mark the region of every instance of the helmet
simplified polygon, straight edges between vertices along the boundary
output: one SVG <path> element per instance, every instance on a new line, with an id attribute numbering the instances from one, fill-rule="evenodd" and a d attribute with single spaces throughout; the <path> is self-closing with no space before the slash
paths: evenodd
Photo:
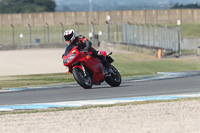
<path id="1" fill-rule="evenodd" d="M 76 34 L 74 30 L 72 29 L 68 29 L 70 30 L 66 30 L 64 33 L 64 37 L 66 42 L 71 43 L 73 42 L 76 36 Z"/>

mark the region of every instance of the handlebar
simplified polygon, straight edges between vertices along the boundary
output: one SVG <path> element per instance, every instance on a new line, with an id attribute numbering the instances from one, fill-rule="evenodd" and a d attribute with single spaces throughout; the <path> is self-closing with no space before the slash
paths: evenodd
<path id="1" fill-rule="evenodd" d="M 111 52 L 107 55 L 112 55 L 112 52 Z"/>

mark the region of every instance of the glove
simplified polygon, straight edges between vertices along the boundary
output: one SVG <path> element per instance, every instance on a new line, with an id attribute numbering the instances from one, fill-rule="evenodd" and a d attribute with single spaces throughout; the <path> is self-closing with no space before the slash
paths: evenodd
<path id="1" fill-rule="evenodd" d="M 82 49 L 82 43 L 77 43 L 76 46 L 78 46 L 78 49 Z"/>
<path id="2" fill-rule="evenodd" d="M 98 55 L 102 55 L 102 51 L 98 51 L 97 55 L 98 53 Z"/>

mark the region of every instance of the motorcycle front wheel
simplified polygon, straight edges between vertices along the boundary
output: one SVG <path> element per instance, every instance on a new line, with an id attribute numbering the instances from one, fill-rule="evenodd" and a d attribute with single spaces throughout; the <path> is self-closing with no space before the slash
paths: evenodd
<path id="1" fill-rule="evenodd" d="M 78 84 L 82 87 L 86 89 L 90 89 L 91 88 L 93 84 L 92 85 L 92 80 L 88 72 L 86 71 L 85 70 L 86 74 L 86 77 L 84 74 L 83 70 L 81 70 L 81 69 L 77 67 L 72 70 L 72 71 L 74 78 Z"/>
<path id="2" fill-rule="evenodd" d="M 108 72 L 108 73 L 110 76 L 105 77 L 105 80 L 110 86 L 115 87 L 119 86 L 121 83 L 121 76 L 119 72 L 118 71 L 114 66 L 110 65 Z"/>

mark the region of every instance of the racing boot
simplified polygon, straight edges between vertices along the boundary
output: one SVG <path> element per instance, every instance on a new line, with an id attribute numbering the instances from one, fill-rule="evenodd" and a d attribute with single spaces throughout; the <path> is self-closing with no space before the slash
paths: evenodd
<path id="1" fill-rule="evenodd" d="M 101 60 L 102 63 L 105 68 L 105 77 L 112 76 L 108 73 L 110 73 L 110 62 L 106 60 L 106 59 L 103 55 L 99 55 L 97 58 Z"/>
<path id="2" fill-rule="evenodd" d="M 105 56 L 102 55 L 101 51 L 97 51 L 94 49 L 91 50 L 93 56 L 96 58 L 98 58 L 102 63 L 105 68 L 104 70 L 105 72 L 105 76 L 109 76 L 111 75 L 107 73 L 110 73 L 108 72 L 110 64 L 111 63 L 107 61 L 105 57 Z"/>

